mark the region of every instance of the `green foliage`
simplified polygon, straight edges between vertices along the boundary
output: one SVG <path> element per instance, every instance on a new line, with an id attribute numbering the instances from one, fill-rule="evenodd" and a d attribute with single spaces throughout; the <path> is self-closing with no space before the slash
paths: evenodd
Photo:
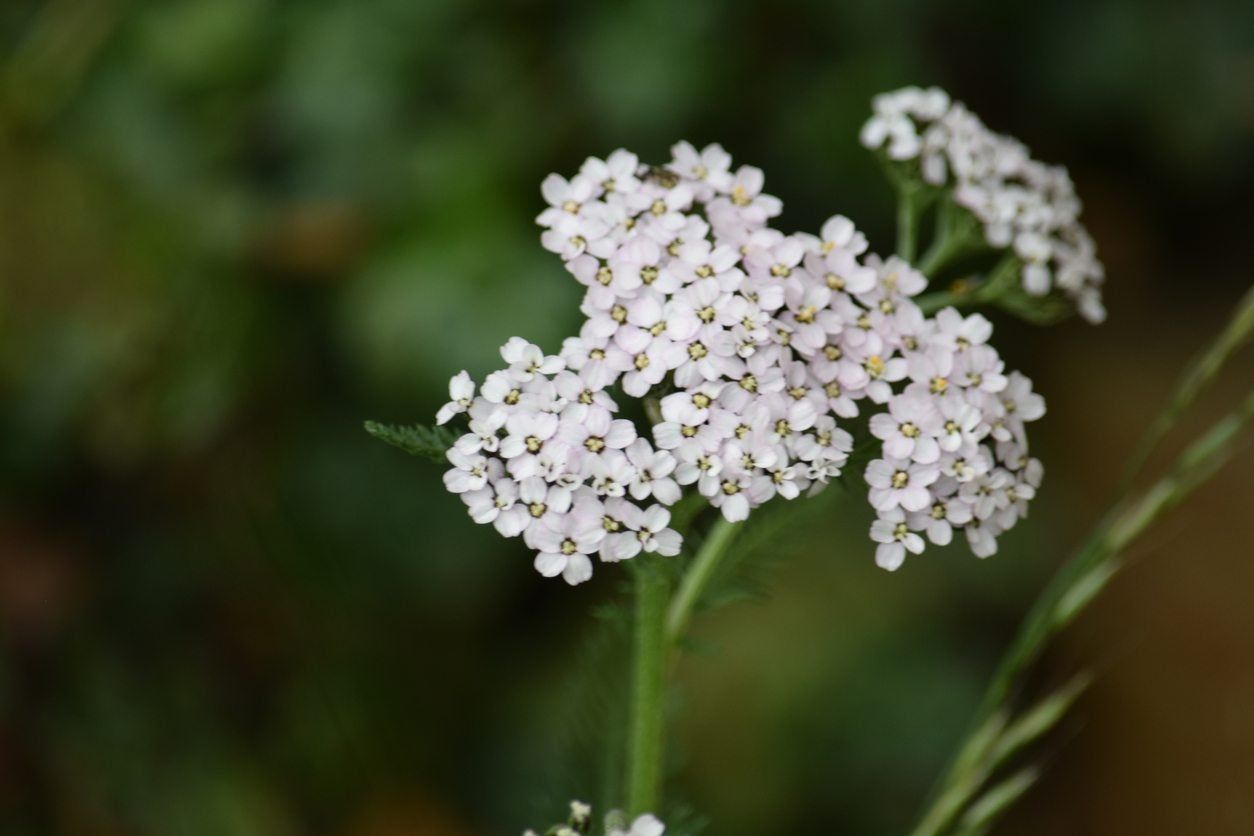
<path id="1" fill-rule="evenodd" d="M 1122 553 L 1163 514 L 1180 503 L 1244 447 L 1244 431 L 1254 415 L 1254 393 L 1249 393 L 1233 412 L 1187 446 L 1164 476 L 1144 491 L 1119 499 L 1077 553 L 1064 565 L 1033 606 L 994 675 L 974 723 L 912 836 L 984 833 L 993 818 L 1020 796 L 1035 781 L 1035 773 L 1027 770 L 984 792 L 983 788 L 1000 766 L 1054 727 L 1086 687 L 1089 680 L 1082 674 L 1032 707 L 1016 713 L 1013 692 L 1028 669 L 1043 654 L 1053 636 L 1075 620 L 1122 567 Z M 1149 450 L 1176 422 L 1185 409 L 1244 341 L 1252 319 L 1250 309 L 1254 294 L 1247 294 L 1228 328 L 1221 332 L 1181 381 L 1168 404 L 1166 426 L 1161 419 L 1152 423 L 1138 450 Z"/>
<path id="2" fill-rule="evenodd" d="M 1000 308 L 1024 320 L 1037 325 L 1044 326 L 1056 324 L 1067 319 L 1074 314 L 1074 305 L 1059 294 L 1038 296 L 1027 293 L 1020 285 L 1016 284 L 1006 288 L 996 297 L 995 304 Z"/>
<path id="3" fill-rule="evenodd" d="M 517 833 L 548 765 L 556 726 L 583 697 L 575 688 L 588 607 L 623 581 L 614 570 L 575 590 L 535 578 L 524 545 L 471 522 L 433 474 L 356 436 L 360 416 L 429 416 L 455 370 L 495 368 L 498 344 L 519 332 L 551 348 L 572 329 L 580 289 L 538 243 L 539 180 L 623 145 L 659 162 L 676 139 L 722 143 L 741 162 L 768 170 L 767 190 L 786 199 L 785 228 L 813 229 L 835 210 L 856 218 L 880 253 L 892 247 L 890 195 L 855 137 L 871 94 L 906 83 L 962 78 L 962 94 L 994 123 L 1058 144 L 1056 158 L 1088 166 L 1080 188 L 1107 241 L 1120 243 L 1110 276 L 1144 316 L 1118 314 L 1101 330 L 1105 370 L 1145 350 L 1140 324 L 1166 299 L 1189 304 L 1184 317 L 1151 339 L 1161 357 L 1177 357 L 1198 317 L 1245 289 L 1241 208 L 1253 188 L 1240 74 L 1213 84 L 1214 67 L 1243 66 L 1254 5 L 1227 0 L 1208 14 L 1139 14 L 1131 3 L 1007 5 L 979 0 L 967 11 L 1009 25 L 986 56 L 996 75 L 961 72 L 979 28 L 954 29 L 946 5 L 709 3 L 511 4 L 441 0 L 172 0 L 125 3 L 1 2 L 0 194 L 6 225 L 0 254 L 0 567 L 5 784 L 0 833 Z M 818 760 L 809 776 L 865 776 L 864 750 L 832 743 L 831 734 L 913 711 L 930 680 L 891 659 L 892 677 L 861 677 L 858 713 L 833 719 L 829 704 L 788 721 L 834 731 L 780 739 L 781 714 L 738 697 L 700 706 L 706 723 L 744 722 L 740 753 L 758 755 L 751 776 L 725 746 L 694 742 L 686 757 L 707 788 L 686 782 L 724 834 L 890 832 L 936 744 L 916 737 L 894 749 L 911 768 L 884 775 L 880 791 L 844 795 L 771 782 L 780 756 Z M 795 534 L 831 552 L 849 544 L 848 574 L 776 578 L 815 586 L 834 576 L 874 606 L 838 613 L 852 644 L 885 623 L 926 658 L 962 656 L 945 674 L 961 693 L 973 688 L 1011 601 L 1037 577 L 1041 545 L 1028 531 L 997 564 L 948 561 L 949 577 L 994 579 L 947 589 L 963 618 L 932 618 L 939 594 L 928 565 L 886 581 L 862 561 L 866 531 L 843 528 L 832 516 Z M 1094 479 L 1098 464 L 1052 469 L 1029 531 L 1063 527 L 1077 480 Z M 1111 381 L 1099 425 L 1152 408 L 1143 377 Z M 779 641 L 766 658 L 740 647 L 735 655 L 791 688 L 803 642 Z M 582 721 L 589 752 L 610 758 L 620 732 L 595 713 Z M 618 644 L 587 675 L 612 700 L 624 648 Z M 763 574 L 775 547 L 766 543 L 735 570 Z M 1070 445 L 1054 420 L 1042 426 L 1043 447 Z M 786 61 L 745 61 L 788 42 Z M 560 812 L 578 784 L 577 769 L 555 799 Z M 940 727 L 961 719 L 933 704 Z M 725 804 L 709 804 L 712 786 L 726 788 Z M 1118 274 L 1134 253 L 1135 282 Z M 1046 60 L 1065 41 L 1067 61 Z"/>
<path id="4" fill-rule="evenodd" d="M 364 426 L 366 432 L 376 438 L 411 454 L 438 464 L 447 463 L 446 454 L 456 440 L 456 435 L 446 427 L 419 425 L 404 426 L 383 424 L 375 421 L 365 421 Z"/>

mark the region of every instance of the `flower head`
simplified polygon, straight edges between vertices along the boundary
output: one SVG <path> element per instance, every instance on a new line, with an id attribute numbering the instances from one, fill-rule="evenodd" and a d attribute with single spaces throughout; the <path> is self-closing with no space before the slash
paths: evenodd
<path id="1" fill-rule="evenodd" d="M 554 175 L 544 181 L 543 244 L 563 259 L 570 274 L 584 287 L 584 325 L 553 356 L 522 338 L 512 338 L 500 349 L 506 368 L 488 375 L 479 389 L 464 371 L 453 379 L 440 423 L 466 413 L 469 427 L 450 451 L 446 486 L 464 500 L 473 519 L 529 544 L 539 573 L 577 584 L 591 577 L 594 562 L 618 562 L 651 552 L 675 556 L 683 545 L 666 509 L 687 489 L 698 493 L 732 522 L 746 519 L 763 502 L 811 494 L 841 474 L 855 443 L 842 422 L 867 409 L 882 454 L 865 467 L 869 500 L 879 516 L 871 531 L 880 565 L 895 569 L 930 542 L 944 544 L 962 527 L 979 553 L 991 553 L 997 534 L 1016 524 L 1040 481 L 1039 464 L 1028 457 L 1024 424 L 1043 415 L 1044 405 L 1025 376 L 1008 371 L 991 345 L 989 320 L 948 309 L 928 318 L 913 301 L 929 280 L 907 261 L 867 253 L 867 241 L 847 217 L 833 216 L 816 235 L 786 235 L 766 225 L 782 205 L 764 191 L 764 174 L 751 166 L 734 168 L 722 147 L 678 144 L 665 168 L 649 168 L 626 150 L 589 160 L 569 179 Z M 946 97 L 921 93 L 883 101 L 884 115 L 866 134 L 889 144 L 890 156 L 937 154 L 934 140 L 909 134 L 926 113 L 939 120 L 950 106 Z M 646 429 L 621 416 L 615 393 L 656 400 L 660 420 Z M 944 170 L 973 172 L 976 163 L 965 160 Z M 1024 238 L 1025 253 L 1040 244 Z"/>
<path id="2" fill-rule="evenodd" d="M 1041 296 L 1055 289 L 1069 297 L 1083 318 L 1096 324 L 1106 317 L 1100 294 L 1105 270 L 1096 256 L 1094 243 L 1079 219 L 1081 205 L 1066 169 L 1035 161 L 1020 141 L 990 131 L 972 112 L 937 88 L 910 87 L 874 97 L 871 116 L 862 129 L 861 140 L 866 147 L 882 150 L 891 161 L 918 161 L 921 175 L 929 184 L 949 188 L 955 203 L 972 213 L 984 228 L 985 238 L 992 247 L 1009 250 L 1021 263 L 1020 279 L 1025 292 Z"/>

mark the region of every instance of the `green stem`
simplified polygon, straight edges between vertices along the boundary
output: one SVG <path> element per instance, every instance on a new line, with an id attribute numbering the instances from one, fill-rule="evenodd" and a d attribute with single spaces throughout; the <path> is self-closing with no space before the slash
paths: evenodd
<path id="1" fill-rule="evenodd" d="M 918 188 L 907 186 L 900 189 L 898 193 L 897 224 L 897 244 L 896 253 L 899 257 L 908 262 L 913 262 L 917 251 L 917 228 L 921 205 Z"/>
<path id="2" fill-rule="evenodd" d="M 669 584 L 661 567 L 641 561 L 642 565 L 634 566 L 636 589 L 633 644 L 633 663 L 628 744 L 627 809 L 632 816 L 656 810 L 660 801 L 665 740 L 665 672 L 668 656 L 667 634 L 665 629 Z"/>
<path id="3" fill-rule="evenodd" d="M 1214 379 L 1227 360 L 1248 342 L 1254 332 L 1254 288 L 1250 288 L 1242 298 L 1228 324 L 1218 336 L 1185 370 L 1168 405 L 1156 418 L 1140 441 L 1132 456 L 1121 483 L 1121 493 L 1128 489 L 1158 445 L 1174 426 L 1181 416 Z"/>
<path id="4" fill-rule="evenodd" d="M 629 723 L 627 782 L 627 809 L 633 815 L 656 811 L 661 797 L 665 742 L 666 674 L 672 651 L 680 642 L 695 609 L 740 526 L 720 516 L 694 557 L 673 598 L 669 600 L 670 586 L 662 566 L 645 563 L 633 566 L 636 578 L 631 697 Z"/>
<path id="5" fill-rule="evenodd" d="M 953 259 L 987 248 L 982 231 L 968 211 L 959 207 L 953 202 L 952 195 L 946 195 L 936 212 L 936 226 L 931 245 L 915 266 L 930 278 L 950 264 Z"/>
<path id="6" fill-rule="evenodd" d="M 964 288 L 959 291 L 938 291 L 917 297 L 914 301 L 925 315 L 929 316 L 946 307 L 959 307 L 969 302 L 974 298 L 971 289 Z"/>
<path id="7" fill-rule="evenodd" d="M 954 236 L 945 236 L 935 240 L 917 264 L 917 269 L 930 277 L 940 270 L 955 256 L 962 252 L 965 248 L 962 242 Z"/>
<path id="8" fill-rule="evenodd" d="M 934 292 L 917 297 L 915 301 L 923 313 L 929 316 L 946 307 L 952 306 L 959 307 L 970 304 L 984 304 L 993 303 L 1014 284 L 1017 279 L 1021 265 L 1017 257 L 1012 253 L 1007 253 L 988 273 L 983 279 L 977 283 L 971 280 L 955 283 L 956 290 Z M 926 275 L 928 270 L 920 268 Z"/>
<path id="9" fill-rule="evenodd" d="M 732 540 L 740 529 L 740 524 L 729 522 L 720 515 L 708 534 L 683 577 L 666 615 L 666 639 L 672 647 L 678 644 L 683 638 L 692 615 Z"/>
<path id="10" fill-rule="evenodd" d="M 1249 395 L 1235 412 L 1216 424 L 1179 456 L 1168 474 L 1137 497 L 1117 502 L 1074 557 L 1062 568 L 1035 603 L 997 669 L 968 734 L 912 836 L 937 836 L 945 831 L 983 783 L 986 753 L 992 750 L 1009 715 L 1011 689 L 1029 667 L 1041 655 L 1053 635 L 1072 621 L 1096 596 L 1118 570 L 1120 554 L 1164 513 L 1179 504 L 1235 454 L 1241 433 L 1254 414 L 1254 394 Z"/>

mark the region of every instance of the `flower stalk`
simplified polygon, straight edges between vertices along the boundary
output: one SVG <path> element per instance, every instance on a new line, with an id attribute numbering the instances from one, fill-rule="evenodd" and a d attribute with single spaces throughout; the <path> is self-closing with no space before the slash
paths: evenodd
<path id="1" fill-rule="evenodd" d="M 666 619 L 669 584 L 665 573 L 657 566 L 641 560 L 641 565 L 635 565 L 635 608 L 633 622 L 633 660 L 629 718 L 627 793 L 627 809 L 630 814 L 636 815 L 656 809 L 661 793 L 665 738 L 666 669 L 668 658 Z"/>
<path id="2" fill-rule="evenodd" d="M 899 188 L 898 195 L 897 226 L 897 241 L 896 252 L 899 257 L 908 262 L 913 262 L 917 251 L 918 223 L 923 207 L 919 188 L 911 183 Z"/>
<path id="3" fill-rule="evenodd" d="M 1220 370 L 1230 357 L 1248 343 L 1254 334 L 1254 287 L 1245 293 L 1225 328 L 1211 344 L 1187 367 L 1178 384 L 1167 407 L 1159 413 L 1139 443 L 1128 464 L 1121 486 L 1124 492 L 1128 489 L 1158 445 L 1176 424 L 1180 417 L 1217 376 Z"/>
<path id="4" fill-rule="evenodd" d="M 629 714 L 627 811 L 634 815 L 657 809 L 660 800 L 665 757 L 665 706 L 669 670 L 676 650 L 682 642 L 692 615 L 741 525 L 729 522 L 720 515 L 684 574 L 674 595 L 662 566 L 644 564 L 635 567 L 635 606 L 633 624 L 633 667 Z"/>
<path id="5" fill-rule="evenodd" d="M 741 524 L 730 522 L 720 516 L 714 524 L 681 581 L 675 595 L 669 605 L 666 618 L 666 635 L 669 645 L 675 647 L 683 640 L 690 620 L 702 596 L 716 572 L 730 544 L 741 528 Z"/>
<path id="6" fill-rule="evenodd" d="M 966 807 L 974 801 L 1000 760 L 989 761 L 990 753 L 1005 750 L 1012 726 L 1011 692 L 1028 668 L 1041 656 L 1053 635 L 1073 621 L 1121 568 L 1121 554 L 1162 515 L 1185 499 L 1235 455 L 1241 444 L 1241 436 L 1254 414 L 1254 394 L 1249 394 L 1239 407 L 1184 450 L 1164 477 L 1138 495 L 1118 501 L 1071 560 L 1059 572 L 1037 600 L 998 667 L 969 732 L 912 836 L 942 836 Z M 1036 723 L 1032 739 L 1040 736 L 1060 720 L 1084 686 L 1073 683 L 1040 704 L 1055 706 L 1055 710 L 1038 713 L 1049 721 Z"/>

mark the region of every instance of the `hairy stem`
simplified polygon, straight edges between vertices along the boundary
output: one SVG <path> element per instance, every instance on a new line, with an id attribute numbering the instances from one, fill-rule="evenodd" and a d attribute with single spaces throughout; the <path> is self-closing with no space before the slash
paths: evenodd
<path id="1" fill-rule="evenodd" d="M 631 691 L 628 738 L 627 807 L 632 816 L 656 810 L 660 799 L 665 741 L 665 672 L 669 650 L 665 626 L 669 585 L 665 574 L 660 567 L 643 562 L 635 568 L 635 602 Z"/>
<path id="2" fill-rule="evenodd" d="M 661 797 L 665 747 L 665 707 L 668 669 L 673 651 L 682 639 L 694 611 L 740 526 L 720 516 L 693 558 L 672 600 L 666 573 L 660 565 L 644 563 L 635 566 L 635 602 L 631 693 L 630 697 L 627 782 L 627 808 L 632 815 L 656 811 Z"/>
<path id="3" fill-rule="evenodd" d="M 720 515 L 688 568 L 670 605 L 666 617 L 666 635 L 668 643 L 673 646 L 682 640 L 694 610 L 728 548 L 742 524 L 729 522 Z"/>

